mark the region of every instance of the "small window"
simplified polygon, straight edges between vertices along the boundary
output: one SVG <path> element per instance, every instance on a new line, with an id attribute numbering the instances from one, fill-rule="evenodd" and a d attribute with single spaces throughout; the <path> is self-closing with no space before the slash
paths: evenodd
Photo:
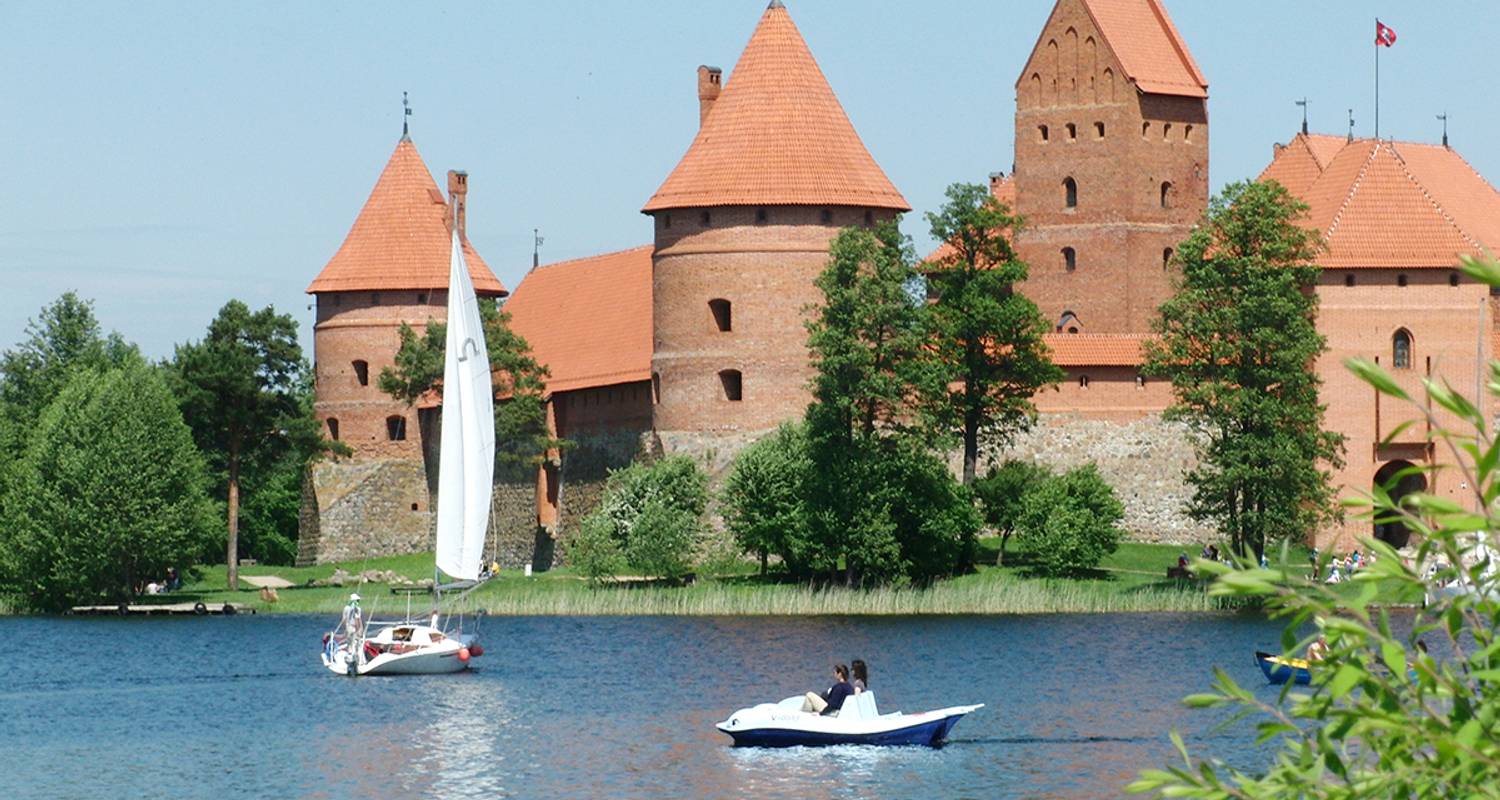
<path id="1" fill-rule="evenodd" d="M 1078 190 L 1076 181 L 1072 177 L 1068 177 L 1063 180 L 1065 208 L 1072 209 L 1077 208 L 1078 198 Z"/>
<path id="2" fill-rule="evenodd" d="M 1172 127 L 1171 123 L 1163 123 L 1163 141 L 1170 141 L 1170 138 Z"/>
<path id="3" fill-rule="evenodd" d="M 652 373 L 652 400 L 653 404 L 659 403 L 661 394 L 661 378 L 659 373 Z"/>
<path id="4" fill-rule="evenodd" d="M 1393 335 L 1392 348 L 1393 355 L 1392 364 L 1394 369 L 1410 369 L 1412 361 L 1412 339 L 1409 333 L 1404 329 L 1400 329 Z"/>
<path id="5" fill-rule="evenodd" d="M 425 293 L 418 293 L 416 297 L 416 301 L 418 305 L 426 304 L 428 300 L 428 295 Z"/>
<path id="6" fill-rule="evenodd" d="M 867 209 L 864 214 L 864 225 L 867 227 L 873 227 L 874 223 L 874 218 L 873 211 Z"/>
<path id="7" fill-rule="evenodd" d="M 1069 140 L 1076 140 L 1077 134 L 1076 125 L 1073 123 L 1066 123 L 1066 129 L 1067 135 Z"/>
<path id="8" fill-rule="evenodd" d="M 1458 272 L 1453 272 L 1449 274 L 1448 281 L 1450 287 L 1455 287 L 1459 286 L 1460 280 Z"/>
<path id="9" fill-rule="evenodd" d="M 763 207 L 759 207 L 756 211 L 755 220 L 757 224 L 764 224 L 768 222 L 768 213 L 767 209 Z"/>
<path id="10" fill-rule="evenodd" d="M 664 214 L 662 218 L 663 229 L 670 229 L 672 225 L 672 219 L 671 214 Z"/>
<path id="11" fill-rule="evenodd" d="M 380 305 L 380 294 L 377 292 L 371 294 L 370 301 L 371 305 L 376 306 Z"/>
<path id="12" fill-rule="evenodd" d="M 721 332 L 730 332 L 732 328 L 732 310 L 730 301 L 725 299 L 714 299 L 709 301 L 709 306 L 717 329 Z"/>
<path id="13" fill-rule="evenodd" d="M 1356 276 L 1352 272 L 1346 274 L 1344 278 L 1344 285 L 1347 287 L 1354 287 L 1356 284 Z"/>
<path id="14" fill-rule="evenodd" d="M 388 439 L 392 441 L 404 441 L 406 438 L 406 420 L 404 416 L 394 415 L 386 419 Z"/>
<path id="15" fill-rule="evenodd" d="M 1193 126 L 1190 124 L 1186 124 L 1184 132 L 1184 141 L 1191 143 L 1192 141 Z"/>
<path id="16" fill-rule="evenodd" d="M 1076 271 L 1077 262 L 1075 249 L 1071 247 L 1066 247 L 1061 250 L 1063 256 L 1065 271 L 1070 273 Z"/>
<path id="17" fill-rule="evenodd" d="M 1141 129 L 1142 138 L 1146 138 L 1149 136 L 1150 124 L 1149 122 L 1143 122 L 1142 125 L 1142 131 Z"/>
<path id="18" fill-rule="evenodd" d="M 1049 129 L 1047 125 L 1040 125 L 1038 128 L 1039 140 L 1044 143 L 1049 141 L 1050 135 Z"/>
<path id="19" fill-rule="evenodd" d="M 1078 385 L 1080 389 L 1088 389 L 1090 384 L 1090 380 L 1088 376 L 1083 375 L 1078 378 Z"/>
<path id="20" fill-rule="evenodd" d="M 419 510 L 419 503 L 414 502 L 410 504 L 410 510 L 415 512 Z"/>
<path id="21" fill-rule="evenodd" d="M 731 402 L 738 402 L 742 400 L 742 376 L 739 370 L 724 370 L 719 373 L 725 399 Z"/>
<path id="22" fill-rule="evenodd" d="M 1138 374 L 1135 378 L 1135 382 L 1137 390 L 1143 390 L 1146 385 L 1146 378 L 1142 375 Z"/>
<path id="23" fill-rule="evenodd" d="M 707 227 L 711 226 L 711 215 L 709 211 L 702 211 L 700 218 L 700 222 L 703 227 Z"/>
<path id="24" fill-rule="evenodd" d="M 1059 333 L 1066 332 L 1072 334 L 1079 333 L 1081 324 L 1074 312 L 1070 310 L 1065 310 L 1060 317 L 1055 326 L 1055 331 Z"/>
<path id="25" fill-rule="evenodd" d="M 1408 284 L 1408 278 L 1407 274 L 1403 273 L 1397 275 L 1397 283 L 1398 287 L 1406 287 Z"/>
<path id="26" fill-rule="evenodd" d="M 1160 186 L 1160 207 L 1164 209 L 1170 209 L 1172 206 L 1172 184 L 1169 182 L 1163 182 Z"/>
<path id="27" fill-rule="evenodd" d="M 368 363 L 363 360 L 354 360 L 352 365 L 356 378 L 360 386 L 368 386 Z"/>
<path id="28" fill-rule="evenodd" d="M 1164 270 L 1169 269 L 1174 253 L 1173 248 L 1164 248 L 1162 255 L 1162 265 Z"/>
<path id="29" fill-rule="evenodd" d="M 330 439 L 335 441 L 339 441 L 339 419 L 331 417 L 326 420 Z"/>
<path id="30" fill-rule="evenodd" d="M 833 212 L 829 209 L 822 209 L 820 213 L 820 219 L 823 224 L 828 225 L 833 223 Z"/>
<path id="31" fill-rule="evenodd" d="M 1097 139 L 1101 139 L 1105 138 L 1105 123 L 1101 121 L 1094 123 L 1095 130 Z"/>

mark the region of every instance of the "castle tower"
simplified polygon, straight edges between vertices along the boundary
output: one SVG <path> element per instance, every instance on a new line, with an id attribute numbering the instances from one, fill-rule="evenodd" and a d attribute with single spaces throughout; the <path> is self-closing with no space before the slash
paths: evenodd
<path id="1" fill-rule="evenodd" d="M 456 220 L 475 291 L 481 296 L 504 297 L 506 291 L 464 236 L 467 174 L 449 171 L 447 198 L 439 189 L 409 137 L 403 135 L 343 243 L 306 291 L 316 297 L 315 352 L 315 413 L 330 437 L 353 448 L 354 459 L 314 463 L 304 484 L 297 562 L 307 564 L 422 551 L 432 547 L 430 493 L 424 461 L 422 426 L 417 410 L 384 394 L 377 386 L 382 369 L 394 364 L 402 322 L 421 330 L 429 319 L 445 320 L 452 226 Z"/>
<path id="2" fill-rule="evenodd" d="M 1159 0 L 1058 0 L 1016 85 L 1015 208 L 1027 221 L 1016 245 L 1031 271 L 1023 290 L 1064 333 L 1147 333 L 1159 305 L 1170 296 L 1174 268 L 1170 254 L 1206 210 L 1208 195 L 1207 83 Z"/>
<path id="3" fill-rule="evenodd" d="M 449 172 L 449 194 L 445 199 L 409 137 L 403 136 L 340 248 L 306 291 L 315 296 L 317 313 L 314 333 L 316 388 L 315 414 L 326 426 L 329 437 L 347 443 L 359 457 L 421 457 L 415 410 L 381 392 L 377 384 L 382 368 L 394 365 L 402 322 L 421 330 L 429 319 L 445 320 L 452 223 L 456 206 L 461 237 L 464 233 L 467 174 Z M 481 296 L 500 297 L 507 292 L 464 237 L 465 256 L 476 291 Z"/>
<path id="4" fill-rule="evenodd" d="M 717 68 L 699 67 L 700 130 L 686 154 L 642 210 L 654 219 L 653 284 L 653 425 L 658 432 L 748 432 L 764 430 L 801 415 L 810 399 L 807 387 L 811 372 L 806 344 L 806 308 L 822 297 L 812 282 L 827 264 L 829 242 L 841 228 L 876 224 L 910 208 L 866 150 L 781 1 L 772 0 L 725 84 Z"/>

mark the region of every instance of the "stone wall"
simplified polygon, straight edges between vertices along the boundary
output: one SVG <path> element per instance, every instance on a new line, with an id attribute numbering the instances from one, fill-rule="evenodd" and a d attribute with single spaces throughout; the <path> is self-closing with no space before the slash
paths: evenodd
<path id="1" fill-rule="evenodd" d="M 1185 512 L 1193 493 L 1183 474 L 1198 464 L 1185 426 L 1163 421 L 1159 415 L 1149 415 L 1130 422 L 1103 421 L 1072 414 L 1043 414 L 1031 431 L 1017 437 L 1009 447 L 986 453 L 980 472 L 1001 461 L 1011 459 L 1033 462 L 1060 471 L 1095 462 L 1102 476 L 1113 486 L 1126 511 L 1122 524 L 1133 541 L 1191 543 L 1213 539 L 1213 528 L 1190 519 Z"/>
<path id="2" fill-rule="evenodd" d="M 616 430 L 578 434 L 568 437 L 572 445 L 561 456 L 561 486 L 559 494 L 559 521 L 555 531 L 538 535 L 533 568 L 542 569 L 563 564 L 565 560 L 563 544 L 586 516 L 599 506 L 609 471 L 626 466 L 638 456 L 649 452 L 640 430 Z"/>
<path id="3" fill-rule="evenodd" d="M 311 466 L 305 484 L 297 565 L 307 565 L 426 551 L 432 549 L 432 518 L 425 471 L 419 458 L 317 462 Z"/>

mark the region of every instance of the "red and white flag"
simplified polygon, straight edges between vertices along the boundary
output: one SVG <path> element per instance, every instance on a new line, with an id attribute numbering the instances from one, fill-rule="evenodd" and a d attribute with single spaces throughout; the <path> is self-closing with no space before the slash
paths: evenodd
<path id="1" fill-rule="evenodd" d="M 1376 34 L 1375 45 L 1390 47 L 1396 42 L 1397 36 L 1395 30 L 1381 23 L 1377 18 L 1376 23 Z"/>

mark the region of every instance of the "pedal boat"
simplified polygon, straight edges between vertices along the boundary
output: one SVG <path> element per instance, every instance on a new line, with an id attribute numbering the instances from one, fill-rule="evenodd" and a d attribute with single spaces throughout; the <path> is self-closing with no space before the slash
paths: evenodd
<path id="1" fill-rule="evenodd" d="M 343 637 L 326 636 L 322 656 L 323 664 L 333 673 L 350 676 L 414 674 L 437 674 L 458 672 L 468 668 L 472 657 L 482 655 L 483 651 L 472 634 L 449 635 L 436 628 L 421 623 L 396 623 L 379 626 L 375 635 L 362 639 L 356 651 L 351 654 L 348 640 Z"/>
<path id="2" fill-rule="evenodd" d="M 726 720 L 716 724 L 717 729 L 730 736 L 737 747 L 778 747 L 848 745 L 907 746 L 939 747 L 960 719 L 984 705 L 958 706 L 914 714 L 895 712 L 883 715 L 878 712 L 874 694 L 868 691 L 847 697 L 841 710 L 834 715 L 821 715 L 802 711 L 803 696 L 791 697 L 774 704 L 766 703 L 736 711 Z"/>
<path id="3" fill-rule="evenodd" d="M 1308 661 L 1301 659 L 1280 657 L 1265 652 L 1257 651 L 1255 655 L 1257 663 L 1270 684 L 1281 685 L 1291 681 L 1299 685 L 1306 685 L 1310 683 L 1311 675 Z"/>

